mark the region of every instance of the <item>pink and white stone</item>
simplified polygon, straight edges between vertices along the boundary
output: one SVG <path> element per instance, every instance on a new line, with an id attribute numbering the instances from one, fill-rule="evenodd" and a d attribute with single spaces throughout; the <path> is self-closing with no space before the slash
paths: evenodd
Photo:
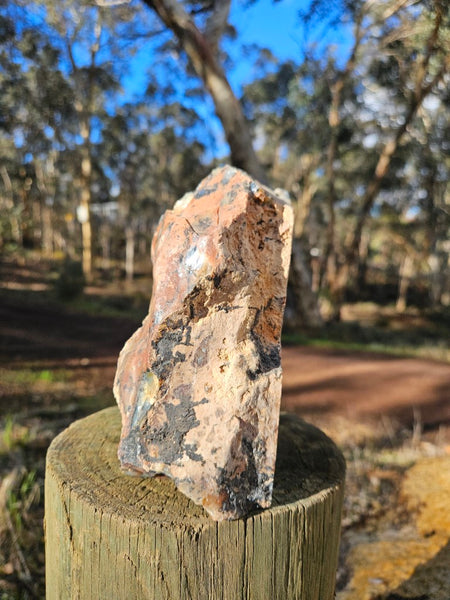
<path id="1" fill-rule="evenodd" d="M 291 205 L 238 169 L 224 167 L 215 170 L 162 217 L 152 243 L 153 292 L 148 315 L 142 325 L 126 343 L 119 357 L 114 392 L 122 414 L 122 431 L 119 453 L 122 469 L 149 477 L 161 473 L 172 477 L 179 490 L 205 509 L 216 520 L 240 518 L 254 508 L 270 506 L 275 466 L 281 388 L 280 339 L 290 258 L 293 216 Z"/>

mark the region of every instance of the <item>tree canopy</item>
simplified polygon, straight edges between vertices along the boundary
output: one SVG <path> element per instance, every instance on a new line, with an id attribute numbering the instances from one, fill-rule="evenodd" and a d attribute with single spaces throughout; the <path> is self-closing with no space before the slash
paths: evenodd
<path id="1" fill-rule="evenodd" d="M 408 300 L 408 284 L 425 291 L 421 302 L 432 304 L 448 301 L 449 167 L 450 18 L 445 0 L 363 0 L 332 3 L 314 0 L 295 16 L 303 40 L 297 56 L 282 61 L 274 48 L 249 46 L 230 14 L 236 3 L 211 1 L 135 0 L 131 2 L 68 0 L 62 2 L 1 0 L 0 35 L 0 252 L 9 252 L 25 247 L 82 258 L 85 276 L 92 277 L 96 258 L 126 260 L 126 273 L 132 278 L 135 256 L 147 253 L 152 230 L 161 212 L 197 183 L 214 165 L 228 160 L 269 185 L 286 189 L 294 202 L 297 261 L 293 260 L 293 303 L 300 323 L 314 318 L 301 301 L 313 302 L 310 291 L 330 303 L 330 316 L 336 317 L 345 298 L 366 296 L 376 283 L 384 286 L 385 298 L 403 306 Z M 229 50 L 254 66 L 240 96 L 231 83 L 234 66 Z M 327 28 L 341 31 L 342 46 L 325 43 L 317 34 Z M 258 10 L 258 1 L 238 2 L 240 11 Z M 135 74 L 137 60 L 147 66 L 144 75 Z"/>

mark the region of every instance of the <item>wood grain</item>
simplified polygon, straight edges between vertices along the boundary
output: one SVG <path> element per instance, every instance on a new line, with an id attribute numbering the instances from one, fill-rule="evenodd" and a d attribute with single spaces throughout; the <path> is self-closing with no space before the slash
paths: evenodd
<path id="1" fill-rule="evenodd" d="M 345 469 L 344 459 L 332 441 L 319 430 L 294 416 L 285 414 L 281 416 L 275 481 L 272 507 L 235 521 L 215 522 L 203 510 L 177 491 L 172 481 L 164 476 L 147 479 L 127 476 L 120 471 L 117 455 L 120 426 L 120 412 L 115 407 L 106 409 L 73 424 L 53 441 L 48 452 L 45 499 L 47 600 L 261 600 L 331 600 L 334 594 Z"/>

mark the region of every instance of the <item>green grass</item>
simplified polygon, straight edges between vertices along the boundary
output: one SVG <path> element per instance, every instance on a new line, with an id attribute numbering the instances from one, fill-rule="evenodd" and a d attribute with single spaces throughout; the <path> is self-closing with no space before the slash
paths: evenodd
<path id="1" fill-rule="evenodd" d="M 37 370 L 26 368 L 11 369 L 0 368 L 0 377 L 3 384 L 10 385 L 30 386 L 39 383 L 66 383 L 69 379 L 69 374 L 67 370 L 63 369 L 59 369 L 49 370 L 50 369 Z"/>
<path id="2" fill-rule="evenodd" d="M 440 331 L 432 327 L 423 327 L 405 330 L 396 330 L 373 326 L 363 326 L 353 322 L 326 325 L 321 331 L 309 334 L 288 332 L 284 333 L 282 339 L 283 343 L 301 345 L 321 348 L 361 352 L 372 352 L 404 357 L 415 357 L 450 362 L 450 349 L 445 327 Z"/>
<path id="3" fill-rule="evenodd" d="M 0 429 L 0 451 L 3 447 L 8 453 L 12 449 L 13 445 L 14 435 L 14 421 L 12 416 L 8 415 L 5 420 L 2 432 Z"/>
<path id="4" fill-rule="evenodd" d="M 138 296 L 97 296 L 82 294 L 82 295 L 65 303 L 69 310 L 78 313 L 96 316 L 127 318 L 138 321 L 141 321 L 147 313 L 149 300 Z"/>
<path id="5" fill-rule="evenodd" d="M 7 497 L 6 506 L 7 510 L 9 511 L 12 522 L 17 533 L 20 534 L 24 525 L 23 515 L 28 512 L 32 504 L 39 499 L 39 485 L 36 480 L 36 472 L 34 469 L 30 471 L 25 471 L 18 490 L 11 490 Z"/>
<path id="6" fill-rule="evenodd" d="M 0 423 L 0 455 L 9 453 L 16 448 L 27 444 L 31 438 L 31 433 L 29 428 L 16 422 L 14 416 L 8 413 Z"/>

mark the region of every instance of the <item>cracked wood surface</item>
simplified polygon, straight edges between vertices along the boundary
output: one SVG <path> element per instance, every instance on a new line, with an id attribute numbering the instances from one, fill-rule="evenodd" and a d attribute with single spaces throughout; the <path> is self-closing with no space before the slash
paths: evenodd
<path id="1" fill-rule="evenodd" d="M 332 600 L 334 592 L 345 467 L 343 457 L 332 441 L 319 430 L 292 415 L 281 415 L 277 461 L 272 508 L 256 511 L 243 520 L 215 522 L 203 510 L 178 491 L 170 478 L 158 477 L 150 479 L 128 477 L 121 472 L 116 455 L 117 443 L 120 433 L 120 416 L 117 408 L 110 408 L 75 423 L 56 438 L 49 449 L 46 478 L 46 530 L 47 600 L 86 599 L 146 600 L 268 600 Z"/>

